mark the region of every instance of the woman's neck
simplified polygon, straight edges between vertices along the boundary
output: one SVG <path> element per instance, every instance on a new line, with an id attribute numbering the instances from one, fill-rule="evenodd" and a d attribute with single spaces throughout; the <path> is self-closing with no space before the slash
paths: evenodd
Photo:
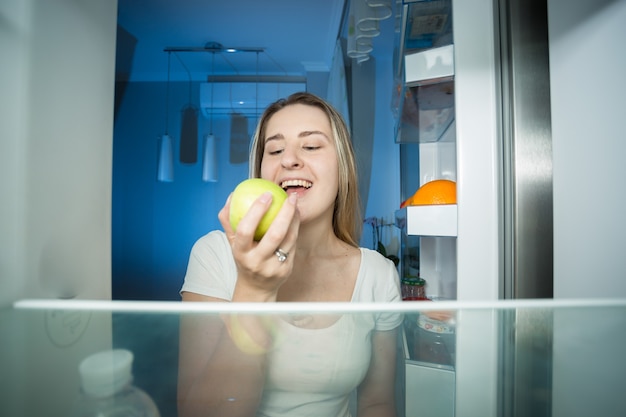
<path id="1" fill-rule="evenodd" d="M 324 256 L 337 250 L 337 247 L 345 244 L 335 234 L 331 224 L 325 221 L 323 222 L 310 222 L 305 224 L 301 224 L 300 227 L 296 245 L 298 255 L 307 258 L 319 256 Z"/>

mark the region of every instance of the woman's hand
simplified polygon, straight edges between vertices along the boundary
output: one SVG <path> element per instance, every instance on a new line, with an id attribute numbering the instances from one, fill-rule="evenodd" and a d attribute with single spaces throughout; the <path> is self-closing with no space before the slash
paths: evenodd
<path id="1" fill-rule="evenodd" d="M 257 242 L 253 239 L 255 231 L 260 221 L 269 208 L 273 197 L 269 192 L 260 196 L 251 206 L 249 210 L 239 223 L 235 233 L 231 227 L 229 218 L 231 197 L 230 196 L 218 216 L 230 243 L 238 272 L 238 277 L 232 301 L 245 301 L 252 302 L 275 301 L 280 286 L 287 280 L 293 268 L 299 225 L 299 216 L 297 206 L 297 194 L 290 194 L 275 219 L 262 239 Z M 286 259 L 281 262 L 277 253 L 278 249 L 287 254 Z"/>

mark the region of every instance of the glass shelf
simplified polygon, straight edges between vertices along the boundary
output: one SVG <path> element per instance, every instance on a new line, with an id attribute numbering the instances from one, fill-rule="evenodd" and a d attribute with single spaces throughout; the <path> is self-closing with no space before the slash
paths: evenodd
<path id="1" fill-rule="evenodd" d="M 394 138 L 397 143 L 428 142 L 437 142 L 450 126 L 454 119 L 454 49 L 452 31 L 452 7 L 451 0 L 403 0 L 402 5 L 402 21 L 394 43 L 394 83 L 391 106 L 396 119 L 395 133 Z"/>
<path id="2" fill-rule="evenodd" d="M 404 96 L 396 137 L 396 143 L 419 143 L 436 142 L 442 140 L 453 123 L 455 114 L 454 97 L 454 81 L 444 81 L 431 84 L 423 84 L 403 87 Z"/>
<path id="3" fill-rule="evenodd" d="M 396 36 L 396 48 L 394 52 L 394 66 L 396 75 L 400 75 L 404 62 L 404 56 L 414 54 L 423 51 L 453 44 L 452 27 L 452 9 L 451 0 L 414 0 L 403 0 L 402 5 L 402 20 L 400 29 Z"/>
<path id="4" fill-rule="evenodd" d="M 399 416 L 452 414 L 458 416 L 497 415 L 496 403 L 515 414 L 579 417 L 591 415 L 626 415 L 626 398 L 621 394 L 626 382 L 626 361 L 622 360 L 626 345 L 626 299 L 606 300 L 512 300 L 491 302 L 427 301 L 408 301 L 389 304 L 339 303 L 276 303 L 272 304 L 147 302 L 24 300 L 0 310 L 0 366 L 3 376 L 0 383 L 0 416 L 65 416 L 79 390 L 77 366 L 83 358 L 103 349 L 124 348 L 134 353 L 134 385 L 144 389 L 155 401 L 163 416 L 176 416 L 179 334 L 180 323 L 187 319 L 208 321 L 233 314 L 296 316 L 304 313 L 325 315 L 332 314 L 364 320 L 374 314 L 402 314 L 408 330 L 398 344 L 398 357 L 407 359 L 399 363 L 397 384 Z M 445 314 L 454 331 L 447 331 L 448 350 L 443 357 L 433 357 L 428 345 L 415 333 L 422 315 Z M 552 410 L 552 414 L 542 414 L 541 410 Z M 516 387 L 514 391 L 501 387 Z"/>
<path id="5" fill-rule="evenodd" d="M 451 0 L 403 0 L 406 10 L 403 27 L 404 33 L 404 55 L 409 54 L 445 45 L 449 45 L 453 43 L 452 36 L 452 11 Z"/>

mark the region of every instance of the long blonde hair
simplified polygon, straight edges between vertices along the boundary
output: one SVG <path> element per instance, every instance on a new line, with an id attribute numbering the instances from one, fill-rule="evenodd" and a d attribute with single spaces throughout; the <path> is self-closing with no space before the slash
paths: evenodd
<path id="1" fill-rule="evenodd" d="M 250 177 L 261 177 L 261 165 L 263 157 L 267 124 L 271 117 L 280 110 L 290 105 L 297 104 L 303 104 L 319 108 L 326 114 L 329 119 L 334 142 L 337 153 L 339 178 L 338 193 L 335 202 L 333 214 L 333 229 L 336 236 L 343 241 L 358 248 L 362 229 L 362 213 L 358 185 L 357 166 L 349 131 L 343 118 L 339 112 L 328 103 L 316 95 L 306 92 L 299 92 L 277 101 L 269 105 L 261 116 L 252 140 L 250 156 Z"/>

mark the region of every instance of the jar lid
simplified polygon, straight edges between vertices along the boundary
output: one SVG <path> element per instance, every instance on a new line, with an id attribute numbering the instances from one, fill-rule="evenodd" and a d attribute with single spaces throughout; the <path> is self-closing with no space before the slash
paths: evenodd
<path id="1" fill-rule="evenodd" d="M 409 277 L 411 276 L 402 278 L 401 283 L 405 285 L 422 286 L 426 285 L 426 281 L 422 278 L 418 277 Z"/>
<path id="2" fill-rule="evenodd" d="M 451 334 L 455 333 L 455 327 L 453 324 L 433 319 L 424 314 L 419 314 L 418 319 L 418 326 L 423 329 L 430 332 L 442 334 Z"/>
<path id="3" fill-rule="evenodd" d="M 111 350 L 107 350 L 90 355 L 81 362 L 79 366 L 79 370 L 82 388 L 88 395 L 100 398 L 112 395 L 119 391 L 132 380 L 132 371 L 133 355 L 130 351 L 123 349 L 115 349 Z"/>

